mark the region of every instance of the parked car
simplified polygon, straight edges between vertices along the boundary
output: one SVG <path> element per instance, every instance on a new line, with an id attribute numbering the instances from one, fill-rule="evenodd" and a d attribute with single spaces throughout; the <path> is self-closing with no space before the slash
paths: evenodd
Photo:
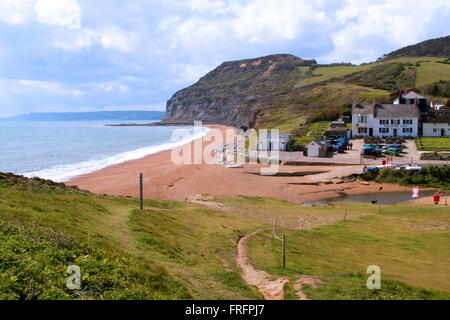
<path id="1" fill-rule="evenodd" d="M 402 152 L 403 151 L 405 147 L 403 145 L 399 144 L 390 144 L 385 146 L 384 145 L 383 150 L 395 148 L 396 149 L 400 151 L 398 152 Z"/>
<path id="2" fill-rule="evenodd" d="M 398 149 L 394 148 L 389 148 L 387 149 L 383 149 L 382 152 L 383 154 L 388 155 L 393 155 L 398 156 L 400 155 L 400 151 Z"/>
<path id="3" fill-rule="evenodd" d="M 346 149 L 348 147 L 349 141 L 347 138 L 340 138 L 336 140 L 336 142 L 344 145 Z"/>
<path id="4" fill-rule="evenodd" d="M 381 150 L 374 147 L 369 147 L 365 146 L 367 147 L 363 147 L 361 151 L 361 155 L 366 156 L 364 155 L 369 155 L 377 157 L 381 156 L 382 154 Z"/>
<path id="5" fill-rule="evenodd" d="M 344 152 L 346 148 L 344 144 L 340 143 L 338 143 L 336 144 L 331 146 L 332 151 L 335 152 L 342 153 Z"/>

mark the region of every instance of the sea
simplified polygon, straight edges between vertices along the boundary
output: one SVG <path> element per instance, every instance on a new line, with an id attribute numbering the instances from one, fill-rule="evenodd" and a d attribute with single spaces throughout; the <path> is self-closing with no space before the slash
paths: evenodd
<path id="1" fill-rule="evenodd" d="M 92 172 L 113 165 L 137 159 L 166 150 L 172 149 L 196 139 L 200 138 L 208 132 L 207 128 L 157 126 L 137 127 L 128 126 L 124 127 L 116 127 L 106 126 L 106 124 L 149 123 L 153 121 L 88 121 L 64 122 L 46 121 L 28 122 L 0 121 L 0 172 L 10 172 L 28 177 L 36 177 L 61 182 L 67 181 L 74 177 Z M 186 134 L 182 138 L 172 139 L 172 135 L 175 129 L 185 129 Z"/>

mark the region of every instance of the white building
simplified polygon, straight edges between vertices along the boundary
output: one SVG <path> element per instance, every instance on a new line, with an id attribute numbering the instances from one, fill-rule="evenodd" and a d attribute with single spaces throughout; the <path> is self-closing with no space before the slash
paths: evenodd
<path id="1" fill-rule="evenodd" d="M 397 136 L 406 137 L 417 137 L 420 113 L 416 104 L 382 104 L 358 105 L 354 104 L 352 111 L 352 131 L 353 137 L 362 137 L 366 136 L 387 137 Z"/>
<path id="2" fill-rule="evenodd" d="M 427 115 L 427 120 L 423 124 L 423 137 L 439 137 L 450 136 L 450 112 L 434 112 Z"/>
<path id="3" fill-rule="evenodd" d="M 317 140 L 309 143 L 306 148 L 307 151 L 306 154 L 309 157 L 326 157 L 329 149 L 330 148 L 330 144 L 323 140 Z"/>
<path id="4" fill-rule="evenodd" d="M 257 149 L 259 151 L 287 151 L 291 138 L 291 134 L 285 134 L 281 133 L 277 135 L 275 135 L 271 133 L 267 133 L 266 135 L 262 135 L 258 140 Z"/>
<path id="5" fill-rule="evenodd" d="M 431 109 L 437 110 L 438 111 L 444 109 L 445 106 L 443 102 L 439 101 L 434 101 L 434 99 L 431 103 Z"/>

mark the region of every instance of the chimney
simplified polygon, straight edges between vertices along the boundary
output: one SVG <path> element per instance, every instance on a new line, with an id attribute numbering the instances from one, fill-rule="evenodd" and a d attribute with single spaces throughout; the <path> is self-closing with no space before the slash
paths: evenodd
<path id="1" fill-rule="evenodd" d="M 356 100 L 353 100 L 352 107 L 352 108 L 356 108 Z"/>

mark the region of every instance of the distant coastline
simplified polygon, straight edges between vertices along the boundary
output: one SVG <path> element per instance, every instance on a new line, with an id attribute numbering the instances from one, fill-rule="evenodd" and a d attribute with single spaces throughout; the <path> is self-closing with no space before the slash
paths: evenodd
<path id="1" fill-rule="evenodd" d="M 172 123 L 164 122 L 157 122 L 141 124 L 135 123 L 125 124 L 127 123 L 121 124 L 106 124 L 106 126 L 113 127 L 150 127 L 167 126 L 171 127 L 171 126 L 175 127 L 182 126 L 193 126 L 195 122 L 191 121 L 193 122 L 176 122 Z"/>
<path id="2" fill-rule="evenodd" d="M 154 121 L 156 120 L 161 121 L 166 113 L 162 111 L 99 111 L 97 112 L 75 112 L 41 113 L 34 113 L 22 114 L 5 118 L 0 118 L 0 121 L 140 121 L 145 120 Z"/>

